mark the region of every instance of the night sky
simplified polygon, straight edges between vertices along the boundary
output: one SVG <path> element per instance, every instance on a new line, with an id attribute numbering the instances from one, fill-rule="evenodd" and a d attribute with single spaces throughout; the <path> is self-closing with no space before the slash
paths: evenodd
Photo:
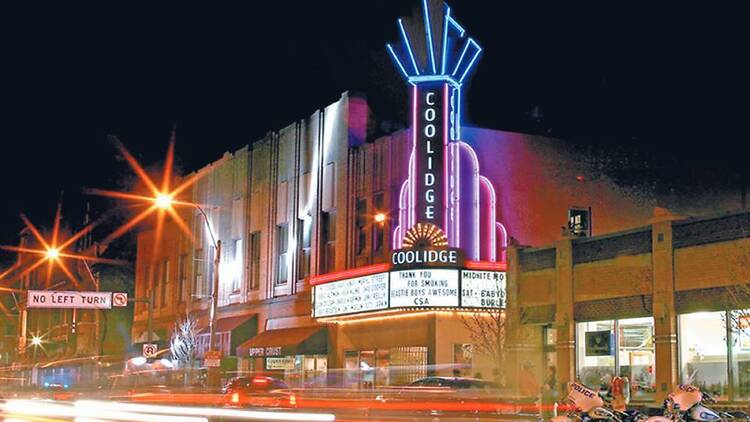
<path id="1" fill-rule="evenodd" d="M 409 14 L 416 1 L 350 1 L 276 2 L 260 7 L 249 1 L 244 7 L 168 5 L 139 8 L 69 4 L 0 11 L 0 146 L 0 178 L 3 186 L 0 213 L 0 244 L 16 244 L 21 211 L 41 226 L 50 225 L 60 193 L 64 190 L 64 217 L 78 226 L 88 197 L 81 194 L 84 187 L 118 188 L 127 184 L 130 171 L 106 136 L 116 134 L 143 163 L 156 164 L 163 159 L 173 123 L 177 125 L 177 156 L 182 169 L 193 170 L 265 135 L 338 99 L 344 90 L 367 91 L 377 118 L 405 125 L 406 89 L 387 56 L 384 43 L 397 40 L 396 17 Z M 725 184 L 747 175 L 748 48 L 749 32 L 740 9 L 696 8 L 687 4 L 549 2 L 518 5 L 486 1 L 451 1 L 455 16 L 485 49 L 466 95 L 469 123 L 497 129 L 535 133 L 560 138 L 574 147 L 605 154 L 610 150 L 633 155 L 624 174 L 644 173 L 689 190 L 691 183 Z M 100 215 L 112 204 L 93 198 L 94 214 Z"/>

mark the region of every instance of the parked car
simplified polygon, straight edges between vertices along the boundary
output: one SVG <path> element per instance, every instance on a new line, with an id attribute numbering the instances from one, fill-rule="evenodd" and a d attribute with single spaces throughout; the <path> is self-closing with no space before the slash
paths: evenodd
<path id="1" fill-rule="evenodd" d="M 409 385 L 411 387 L 443 387 L 453 389 L 480 389 L 484 390 L 489 389 L 499 389 L 499 385 L 497 383 L 476 378 L 458 377 L 446 377 L 435 376 L 431 377 L 427 377 L 416 380 Z"/>
<path id="2" fill-rule="evenodd" d="M 296 407 L 297 401 L 296 397 L 286 383 L 274 377 L 255 375 L 257 376 L 243 377 L 236 378 L 228 382 L 224 389 L 224 405 L 232 407 L 275 407 L 292 408 Z"/>

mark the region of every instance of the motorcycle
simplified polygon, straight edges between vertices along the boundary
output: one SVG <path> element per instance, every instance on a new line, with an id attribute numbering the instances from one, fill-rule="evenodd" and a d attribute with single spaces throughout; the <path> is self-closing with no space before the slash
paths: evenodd
<path id="1" fill-rule="evenodd" d="M 668 397 L 664 403 L 663 409 L 664 413 L 663 416 L 654 416 L 649 418 L 644 422 L 665 422 L 669 421 L 678 422 L 716 422 L 739 421 L 746 421 L 750 420 L 750 416 L 745 413 L 740 411 L 731 413 L 713 409 L 707 406 L 707 404 L 713 404 L 717 401 L 709 394 L 692 385 L 689 384 L 685 385 L 679 385 Z"/>
<path id="2" fill-rule="evenodd" d="M 605 404 L 605 400 L 596 392 L 590 388 L 575 382 L 568 383 L 568 394 L 557 409 L 565 409 L 565 412 L 552 418 L 549 422 L 585 422 L 602 421 L 625 422 L 638 422 L 647 419 L 636 410 L 630 410 L 622 411 L 616 410 Z"/>

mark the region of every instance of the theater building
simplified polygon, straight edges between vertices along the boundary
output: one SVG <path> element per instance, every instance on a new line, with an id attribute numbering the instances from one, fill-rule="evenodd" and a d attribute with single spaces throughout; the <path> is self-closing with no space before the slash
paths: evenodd
<path id="1" fill-rule="evenodd" d="M 599 321 L 599 307 L 587 308 L 590 316 L 582 318 L 571 286 L 577 264 L 558 254 L 588 248 L 606 255 L 611 242 L 585 239 L 561 240 L 561 227 L 570 227 L 574 235 L 587 236 L 635 230 L 624 245 L 636 248 L 635 258 L 610 258 L 628 270 L 612 269 L 590 275 L 587 282 L 602 293 L 576 294 L 576 300 L 603 301 L 610 290 L 633 301 L 632 282 L 608 282 L 649 267 L 652 251 L 665 243 L 653 242 L 650 222 L 657 197 L 620 188 L 606 177 L 593 177 L 582 158 L 554 139 L 462 125 L 463 88 L 483 53 L 479 43 L 470 37 L 447 4 L 425 0 L 416 15 L 396 22 L 397 41 L 387 47 L 409 91 L 410 128 L 382 135 L 372 132 L 374 115 L 364 95 L 345 92 L 337 101 L 196 171 L 202 176 L 185 199 L 204 205 L 205 216 L 195 208 L 179 210 L 195 235 L 193 241 L 168 221 L 155 251 L 153 230 L 139 233 L 136 272 L 136 295 L 155 298 L 152 340 L 157 338 L 165 348 L 173 323 L 188 313 L 199 319 L 198 357 L 208 349 L 208 299 L 214 272 L 219 271 L 217 330 L 224 374 L 252 370 L 282 371 L 290 381 L 332 379 L 344 385 L 400 385 L 430 373 L 450 374 L 455 366 L 464 374 L 491 378 L 498 364 L 492 353 L 482 353 L 468 320 L 502 314 L 509 324 L 507 365 L 501 369 L 510 376 L 526 357 L 542 364 L 545 353 L 571 379 L 576 376 L 573 332 L 579 322 Z M 136 308 L 132 336 L 138 343 L 148 340 L 148 310 L 140 303 Z M 630 332 L 645 330 L 643 321 L 630 322 L 612 310 L 602 318 Z M 737 205 L 728 197 L 712 201 L 712 207 L 729 210 Z M 222 252 L 218 269 L 213 263 L 215 240 L 221 240 Z M 519 245 L 556 245 L 533 250 Z M 675 269 L 655 267 L 654 275 Z M 670 233 L 653 231 L 654 236 L 669 238 Z M 598 325 L 591 324 L 590 331 L 606 331 Z M 583 358 L 581 365 L 599 365 Z M 655 367 L 669 367 L 676 359 Z M 666 304 L 658 312 L 671 312 Z"/>

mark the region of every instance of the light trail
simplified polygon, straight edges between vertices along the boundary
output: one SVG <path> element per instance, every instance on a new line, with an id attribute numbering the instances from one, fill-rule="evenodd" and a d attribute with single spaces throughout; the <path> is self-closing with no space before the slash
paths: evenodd
<path id="1" fill-rule="evenodd" d="M 152 414 L 189 416 L 199 415 L 209 417 L 226 417 L 251 420 L 294 421 L 315 422 L 329 422 L 335 420 L 335 415 L 328 413 L 312 413 L 281 411 L 241 410 L 210 407 L 189 407 L 116 402 L 81 400 L 74 403 L 75 408 L 90 415 L 95 415 L 99 412 L 106 414 L 115 411 L 147 413 Z"/>

